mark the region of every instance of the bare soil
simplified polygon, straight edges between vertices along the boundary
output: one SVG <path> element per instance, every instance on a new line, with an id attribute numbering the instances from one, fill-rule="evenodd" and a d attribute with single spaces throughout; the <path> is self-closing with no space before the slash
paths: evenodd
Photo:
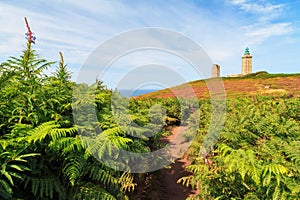
<path id="1" fill-rule="evenodd" d="M 162 169 L 161 177 L 162 187 L 163 185 L 164 198 L 162 199 L 169 200 L 184 200 L 188 197 L 195 194 L 197 192 L 191 188 L 184 186 L 180 183 L 177 183 L 178 179 L 185 176 L 191 175 L 191 173 L 186 170 L 185 171 L 185 167 L 191 164 L 191 160 L 188 160 L 186 156 L 184 156 L 174 161 L 174 163 L 169 166 L 169 168 Z M 177 143 L 177 144 L 181 143 L 182 138 L 180 137 L 175 137 L 179 134 L 183 134 L 183 132 L 188 128 L 184 126 L 175 126 L 177 127 L 172 127 L 170 130 L 172 134 L 164 139 L 164 142 L 173 143 Z"/>
<path id="2" fill-rule="evenodd" d="M 191 188 L 184 186 L 180 183 L 177 183 L 178 179 L 185 176 L 191 175 L 191 173 L 185 170 L 185 167 L 191 164 L 191 160 L 188 160 L 186 156 L 183 155 L 181 158 L 175 160 L 171 165 L 166 168 L 153 172 L 141 175 L 143 177 L 139 180 L 144 180 L 144 182 L 140 182 L 135 190 L 133 194 L 131 194 L 130 199 L 135 200 L 184 200 L 188 197 L 193 195 L 197 192 Z M 182 135 L 188 127 L 186 126 L 175 126 L 167 128 L 171 133 L 168 137 L 162 138 L 162 142 L 163 142 L 169 145 L 173 155 L 179 155 L 180 153 L 176 147 L 184 147 L 185 144 L 182 140 Z"/>

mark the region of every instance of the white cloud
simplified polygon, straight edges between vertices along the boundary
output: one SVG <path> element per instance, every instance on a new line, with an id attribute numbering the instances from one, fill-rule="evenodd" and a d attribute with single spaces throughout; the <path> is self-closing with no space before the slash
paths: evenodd
<path id="1" fill-rule="evenodd" d="M 273 36 L 284 35 L 289 33 L 292 31 L 291 24 L 292 23 L 277 23 L 275 24 L 270 24 L 263 26 L 260 25 L 256 26 L 254 25 L 246 27 L 244 28 L 247 30 L 247 34 L 245 35 L 252 37 L 256 37 L 260 39 L 261 40 L 263 40 L 271 36 Z"/>
<path id="2" fill-rule="evenodd" d="M 276 23 L 270 24 L 272 23 L 263 24 L 259 23 L 243 27 L 245 31 L 245 35 L 248 39 L 246 45 L 246 46 L 253 45 L 258 45 L 264 42 L 268 39 L 275 36 L 284 36 L 289 34 L 293 32 L 292 24 L 290 23 L 285 22 L 281 23 Z"/>
<path id="3" fill-rule="evenodd" d="M 274 36 L 282 36 L 291 33 L 293 30 L 291 22 L 286 22 L 279 20 L 282 22 L 275 22 L 275 20 L 281 18 L 282 15 L 284 15 L 285 5 L 281 3 L 277 4 L 271 3 L 266 0 L 261 0 L 257 1 L 253 0 L 229 0 L 230 3 L 246 13 L 254 14 L 251 19 L 255 19 L 247 21 L 248 24 L 243 25 L 242 28 L 244 35 L 247 39 L 245 45 L 256 45 L 262 43 L 268 39 Z"/>
<path id="4" fill-rule="evenodd" d="M 230 0 L 230 4 L 231 3 L 240 7 L 239 8 L 247 12 L 255 14 L 259 14 L 264 15 L 263 18 L 269 17 L 267 18 L 272 18 L 281 14 L 282 14 L 284 7 L 284 5 L 282 4 L 277 4 L 265 3 L 261 1 L 245 0 Z"/>

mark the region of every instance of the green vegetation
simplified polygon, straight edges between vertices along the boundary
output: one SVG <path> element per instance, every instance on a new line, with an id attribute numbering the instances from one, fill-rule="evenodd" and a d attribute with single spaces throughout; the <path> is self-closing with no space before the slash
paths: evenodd
<path id="1" fill-rule="evenodd" d="M 209 123 L 209 115 L 204 115 L 203 123 L 201 123 L 196 137 L 190 149 L 189 156 L 194 160 L 193 164 L 187 167 L 189 171 L 193 172 L 193 176 L 183 177 L 178 182 L 199 189 L 199 194 L 189 199 L 299 199 L 300 195 L 299 185 L 300 181 L 300 99 L 262 98 L 245 99 L 228 100 L 228 111 L 225 126 L 217 143 L 212 149 L 208 157 L 211 162 L 209 165 L 201 156 L 201 144 L 206 134 L 207 127 Z"/>
<path id="2" fill-rule="evenodd" d="M 47 61 L 38 56 L 28 42 L 27 48 L 20 57 L 11 57 L 5 62 L 1 64 L 0 90 L 0 161 L 1 165 L 0 176 L 0 199 L 128 199 L 128 195 L 136 188 L 135 180 L 145 179 L 143 176 L 136 176 L 127 172 L 120 172 L 103 165 L 92 155 L 96 154 L 100 157 L 114 145 L 120 148 L 136 152 L 148 152 L 152 150 L 143 137 L 133 137 L 132 134 L 141 135 L 150 130 L 133 128 L 129 130 L 117 128 L 117 124 L 112 116 L 111 101 L 112 91 L 108 90 L 100 81 L 91 86 L 83 84 L 76 86 L 90 91 L 96 86 L 96 91 L 94 100 L 99 118 L 98 124 L 94 124 L 94 128 L 103 129 L 103 133 L 82 141 L 79 135 L 85 133 L 89 126 L 75 126 L 73 121 L 72 108 L 72 94 L 75 83 L 69 80 L 72 75 L 68 72 L 61 53 L 59 62 L 56 71 L 50 76 L 46 76 L 43 71 L 56 63 Z M 140 115 L 135 117 L 140 124 L 148 122 L 149 117 Z M 80 103 L 74 96 L 73 101 L 74 110 Z M 93 144 L 91 148 L 85 148 L 85 142 Z M 123 108 L 121 103 L 118 107 Z"/>
<path id="3" fill-rule="evenodd" d="M 221 77 L 226 80 L 226 79 L 230 80 L 231 79 L 261 79 L 274 78 L 279 77 L 277 78 L 284 77 L 300 77 L 300 74 L 299 73 L 293 74 L 286 74 L 282 73 L 274 74 L 269 74 L 268 72 L 264 71 L 261 71 L 253 73 L 240 77 Z"/>
<path id="4" fill-rule="evenodd" d="M 50 62 L 38 56 L 29 42 L 21 57 L 12 57 L 1 64 L 0 81 L 0 199 L 106 199 L 110 200 L 141 199 L 150 199 L 153 193 L 149 177 L 160 176 L 157 172 L 142 174 L 132 174 L 130 168 L 125 173 L 106 166 L 96 159 L 108 154 L 112 162 L 120 155 L 111 153 L 112 147 L 138 153 L 145 153 L 157 150 L 164 146 L 160 139 L 168 134 L 167 127 L 189 124 L 189 128 L 184 135 L 184 139 L 195 138 L 187 154 L 194 162 L 186 168 L 194 175 L 179 178 L 178 183 L 198 189 L 198 194 L 189 199 L 300 199 L 300 193 L 300 103 L 298 96 L 270 95 L 261 97 L 257 94 L 252 97 L 228 99 L 226 122 L 218 141 L 204 159 L 202 143 L 207 133 L 211 119 L 211 102 L 205 99 L 199 100 L 169 98 L 133 98 L 129 100 L 121 97 L 110 90 L 99 80 L 93 85 L 77 84 L 70 80 L 71 74 L 68 70 L 61 52 L 59 63 Z M 73 113 L 87 105 L 94 105 L 98 121 L 88 124 L 85 120 L 91 118 L 92 113 L 87 113 L 74 124 Z M 291 75 L 273 75 L 261 72 L 240 78 L 246 80 L 258 78 L 299 77 L 299 74 Z M 57 70 L 50 76 L 45 75 L 44 70 L 55 65 Z M 191 109 L 198 109 L 199 124 L 195 124 L 194 116 Z M 73 95 L 73 90 L 84 91 L 85 99 Z M 125 165 L 131 161 L 123 158 Z M 289 81 L 287 87 L 295 87 Z M 278 80 L 270 87 L 275 87 Z M 183 85 L 178 89 L 184 89 Z"/>

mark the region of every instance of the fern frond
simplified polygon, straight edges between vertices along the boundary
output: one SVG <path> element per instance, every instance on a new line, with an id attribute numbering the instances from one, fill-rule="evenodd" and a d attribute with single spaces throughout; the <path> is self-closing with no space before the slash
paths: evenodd
<path id="1" fill-rule="evenodd" d="M 100 186 L 95 185 L 90 183 L 85 183 L 87 184 L 82 185 L 75 193 L 72 198 L 73 199 L 77 200 L 88 199 L 99 199 L 112 200 L 116 200 L 118 199 Z"/>
<path id="2" fill-rule="evenodd" d="M 25 182 L 25 188 L 28 189 L 30 188 L 32 193 L 33 193 L 36 198 L 41 198 L 41 199 L 45 198 L 52 199 L 57 195 L 59 198 L 60 199 L 64 199 L 65 195 L 65 192 L 60 182 L 57 177 L 53 176 L 49 176 L 46 178 L 40 178 L 27 176 Z"/>
<path id="3" fill-rule="evenodd" d="M 102 167 L 93 165 L 95 166 L 92 166 L 89 171 L 89 179 L 90 177 L 92 181 L 93 180 L 99 182 L 102 184 L 107 185 L 116 185 L 118 183 L 118 179 L 112 175 L 110 171 L 102 168 Z"/>
<path id="4" fill-rule="evenodd" d="M 30 144 L 31 142 L 36 143 L 37 141 L 41 141 L 47 137 L 48 136 L 49 136 L 51 130 L 58 128 L 59 128 L 59 125 L 55 123 L 57 122 L 51 121 L 50 122 L 46 122 L 33 129 L 28 132 L 28 137 L 26 139 Z"/>
<path id="5" fill-rule="evenodd" d="M 70 137 L 60 138 L 59 140 L 51 141 L 49 144 L 49 146 L 52 150 L 57 151 L 61 151 L 61 155 L 64 156 L 74 153 L 82 152 L 85 150 L 83 145 L 83 141 L 77 136 L 75 137 Z"/>
<path id="6" fill-rule="evenodd" d="M 124 172 L 121 176 L 118 181 L 121 186 L 121 191 L 124 192 L 130 192 L 134 191 L 135 188 L 137 184 L 135 183 L 133 183 L 133 175 L 127 172 Z"/>
<path id="7" fill-rule="evenodd" d="M 77 132 L 77 128 L 75 127 L 71 127 L 69 128 L 57 128 L 51 129 L 49 133 L 53 141 L 57 140 L 61 138 L 64 138 L 68 136 L 72 136 Z"/>
<path id="8" fill-rule="evenodd" d="M 64 174 L 69 180 L 72 186 L 74 186 L 77 180 L 82 174 L 86 165 L 86 161 L 82 155 L 74 154 L 70 155 L 69 155 L 64 162 L 63 172 Z"/>

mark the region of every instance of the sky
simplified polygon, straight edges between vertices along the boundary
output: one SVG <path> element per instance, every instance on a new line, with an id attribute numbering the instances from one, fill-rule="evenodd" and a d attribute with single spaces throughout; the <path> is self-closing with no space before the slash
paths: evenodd
<path id="1" fill-rule="evenodd" d="M 65 61 L 68 65 L 69 70 L 73 73 L 73 81 L 77 78 L 84 66 L 92 60 L 90 56 L 104 43 L 112 40 L 119 35 L 131 31 L 148 28 L 153 28 L 173 31 L 186 37 L 198 44 L 206 53 L 212 62 L 221 65 L 221 75 L 236 74 L 241 72 L 241 57 L 244 51 L 245 47 L 249 47 L 253 60 L 253 71 L 267 71 L 271 73 L 299 73 L 300 63 L 300 0 L 279 1 L 275 0 L 191 0 L 182 1 L 170 0 L 137 1 L 133 0 L 114 1 L 100 0 L 73 1 L 68 0 L 30 1 L 0 0 L 0 62 L 7 60 L 11 56 L 19 56 L 25 48 L 26 40 L 24 36 L 27 31 L 24 22 L 25 15 L 37 39 L 34 48 L 40 56 L 50 61 L 59 61 L 59 51 L 63 52 Z M 141 49 L 120 55 L 113 60 L 105 75 L 94 74 L 101 79 L 111 88 L 121 87 L 126 79 L 151 77 L 150 67 L 156 74 L 165 74 L 171 70 L 176 75 L 172 76 L 161 76 L 161 78 L 169 78 L 171 82 L 158 86 L 162 88 L 185 82 L 209 77 L 206 73 L 201 74 L 186 60 L 170 51 L 155 49 Z M 166 48 L 176 48 L 184 43 L 181 39 L 175 41 L 170 37 L 163 38 L 158 33 L 157 41 L 161 43 L 167 43 Z M 143 36 L 129 38 L 124 45 L 138 44 Z M 115 44 L 110 46 L 106 54 L 113 53 L 119 47 Z M 146 87 L 147 83 L 134 86 L 135 87 Z M 151 83 L 148 87 L 156 86 L 160 83 Z M 189 48 L 183 48 L 181 53 L 186 53 Z M 48 72 L 55 70 L 55 65 Z M 158 66 L 163 66 L 161 73 Z M 146 71 L 136 70 L 140 67 Z M 149 78 L 145 81 L 151 82 Z"/>

